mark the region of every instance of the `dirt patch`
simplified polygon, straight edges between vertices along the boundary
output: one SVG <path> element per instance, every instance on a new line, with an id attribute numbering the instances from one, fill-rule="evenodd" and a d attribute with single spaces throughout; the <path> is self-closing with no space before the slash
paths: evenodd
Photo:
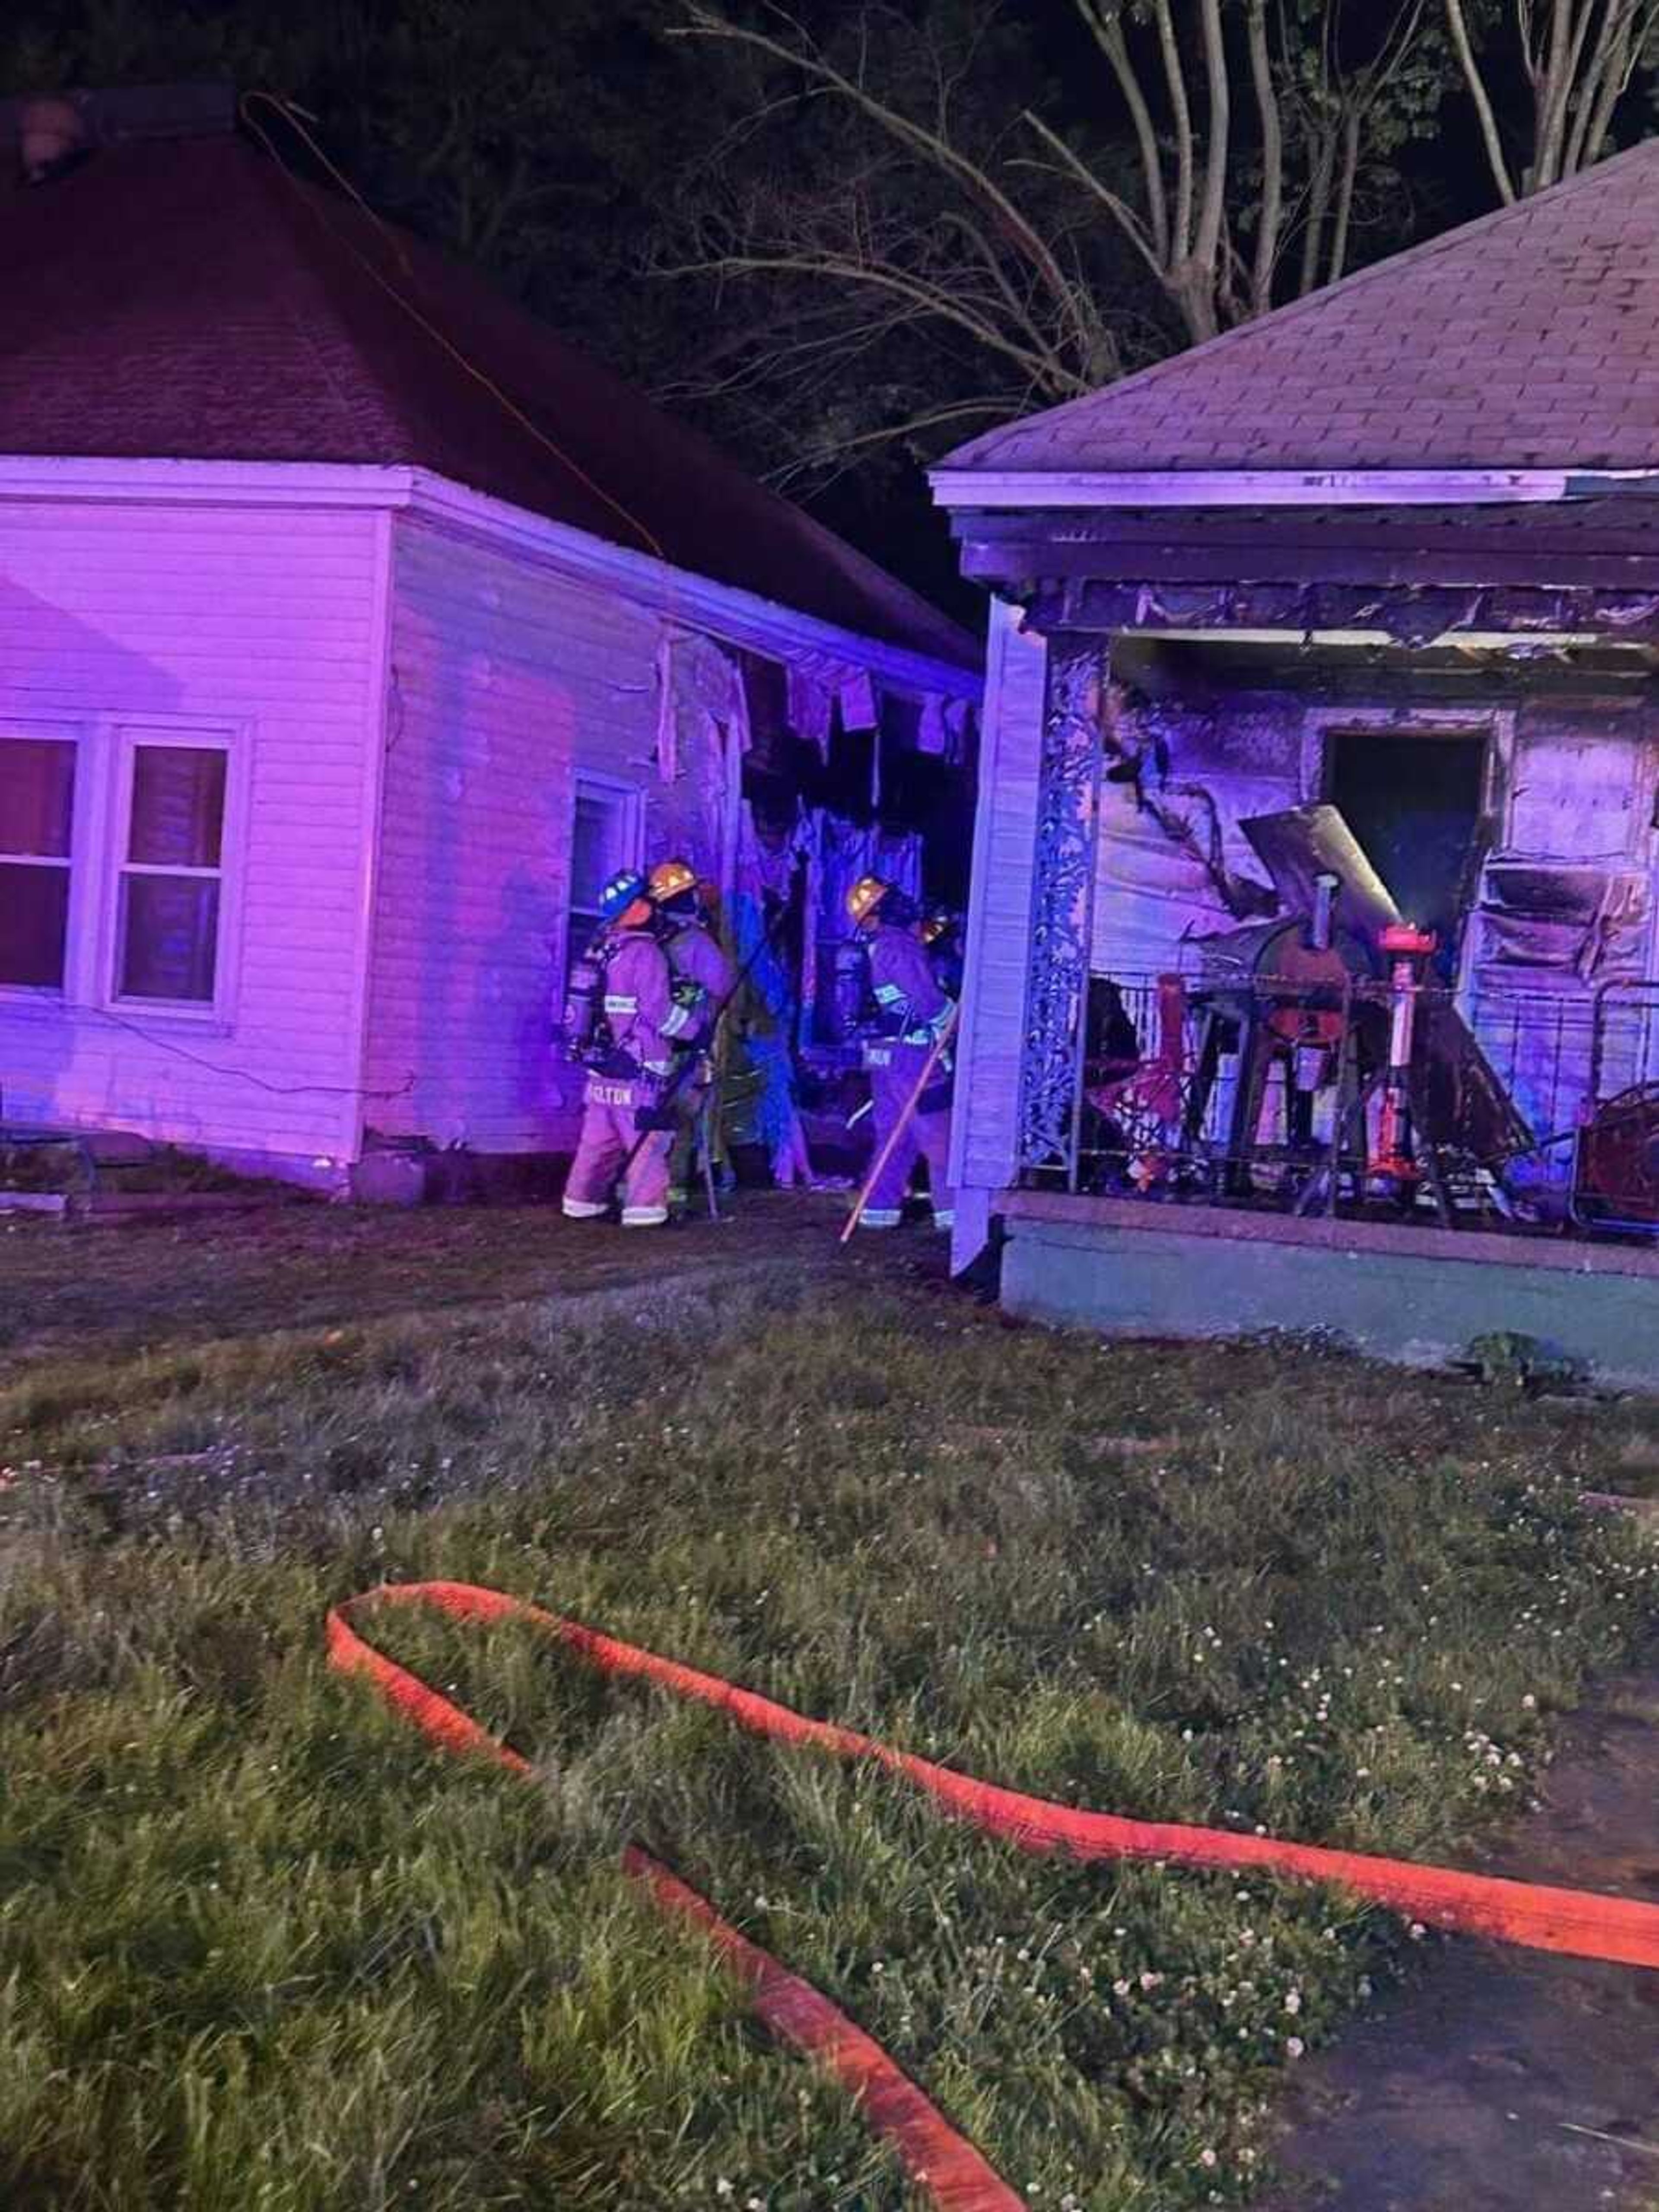
<path id="1" fill-rule="evenodd" d="M 945 1266 L 944 1240 L 908 1230 L 873 1255 L 866 1245 L 843 1255 L 835 1238 L 847 1203 L 840 1197 L 757 1194 L 742 1197 L 724 1224 L 697 1218 L 669 1231 L 629 1235 L 607 1225 L 568 1223 L 550 1205 L 411 1211 L 309 1206 L 181 1224 L 141 1223 L 105 1229 L 88 1224 L 68 1237 L 52 1223 L 0 1218 L 0 1374 L 65 1351 L 112 1355 L 277 1329 L 293 1330 L 639 1285 L 778 1259 L 840 1271 L 907 1264 L 938 1273 Z"/>
<path id="2" fill-rule="evenodd" d="M 1281 2163 L 1294 2179 L 1264 2208 L 1270 2212 L 1649 2212 L 1659 2204 L 1659 1975 L 1636 1969 L 1461 1942 L 1449 1945 L 1424 1976 L 1310 2066 L 1291 2100 Z M 1595 1705 L 1568 1723 L 1543 1804 L 1491 1859 L 1491 1872 L 1659 1899 L 1659 1663 L 1604 1690 Z"/>

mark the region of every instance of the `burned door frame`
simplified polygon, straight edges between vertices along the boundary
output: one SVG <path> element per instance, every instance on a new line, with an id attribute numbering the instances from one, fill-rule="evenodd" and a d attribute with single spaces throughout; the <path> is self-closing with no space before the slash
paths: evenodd
<path id="1" fill-rule="evenodd" d="M 1404 703 L 1393 708 L 1310 708 L 1304 719 L 1301 760 L 1303 803 L 1313 804 L 1327 796 L 1333 765 L 1333 739 L 1338 736 L 1481 738 L 1485 742 L 1480 807 L 1474 827 L 1471 885 L 1477 891 L 1486 859 L 1508 847 L 1516 747 L 1517 711 L 1507 707 L 1443 708 Z M 1465 927 L 1462 933 L 1454 988 L 1465 1005 L 1473 984 L 1474 932 Z"/>

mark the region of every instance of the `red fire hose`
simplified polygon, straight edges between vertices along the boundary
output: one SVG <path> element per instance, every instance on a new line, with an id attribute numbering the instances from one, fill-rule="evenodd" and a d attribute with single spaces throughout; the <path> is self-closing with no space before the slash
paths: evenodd
<path id="1" fill-rule="evenodd" d="M 975 1779 L 830 1723 L 811 1719 L 757 1693 L 617 1639 L 506 1594 L 465 1583 L 435 1582 L 380 1586 L 330 1611 L 325 1632 L 332 1665 L 370 1678 L 387 1703 L 447 1750 L 481 1753 L 521 1775 L 530 1764 L 428 1685 L 368 1644 L 352 1625 L 358 1615 L 388 1604 L 428 1607 L 459 1620 L 529 1621 L 603 1673 L 647 1680 L 723 1711 L 752 1733 L 878 1764 L 921 1786 L 947 1812 L 1029 1851 L 1062 1850 L 1080 1860 L 1135 1857 L 1333 1882 L 1428 1923 L 1546 1950 L 1659 1969 L 1659 1905 L 1186 1825 L 1147 1822 L 1068 1807 Z M 627 1847 L 623 1866 L 667 1915 L 694 1922 L 750 1996 L 757 2014 L 775 2032 L 822 2062 L 857 2098 L 867 2123 L 890 2142 L 911 2179 L 926 2189 L 941 2212 L 1014 2212 L 1024 2203 L 875 2042 L 827 1999 L 725 1922 L 708 1901 L 638 1845 Z"/>

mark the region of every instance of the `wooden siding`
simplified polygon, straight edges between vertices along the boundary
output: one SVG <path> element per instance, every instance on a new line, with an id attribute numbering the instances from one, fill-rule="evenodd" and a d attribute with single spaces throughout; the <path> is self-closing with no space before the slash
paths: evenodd
<path id="1" fill-rule="evenodd" d="M 264 1158 L 323 1176 L 356 1150 L 366 874 L 374 840 L 374 764 L 368 733 L 378 724 L 382 658 L 379 594 L 386 519 L 365 512 L 45 501 L 0 504 L 0 727 L 61 731 L 81 742 L 70 975 L 63 995 L 0 990 L 0 1091 L 8 1118 L 131 1129 L 230 1156 Z M 110 788 L 122 728 L 230 728 L 243 756 L 232 768 L 233 821 L 221 963 L 226 1000 L 217 1018 L 108 1004 L 110 920 L 118 841 Z"/>
<path id="2" fill-rule="evenodd" d="M 654 775 L 656 618 L 620 596 L 553 575 L 537 565 L 402 517 L 395 527 L 392 642 L 380 874 L 370 985 L 368 1060 L 372 1086 L 398 1093 L 369 1115 L 376 1128 L 497 1152 L 561 1149 L 573 1140 L 580 1109 L 581 1076 L 553 1048 L 550 1033 L 559 1018 L 575 774 L 586 768 L 648 790 Z"/>
<path id="3" fill-rule="evenodd" d="M 489 546 L 465 528 L 400 515 L 394 526 L 392 629 L 380 875 L 369 985 L 368 1085 L 390 1095 L 368 1109 L 376 1130 L 490 1153 L 560 1151 L 574 1144 L 584 1079 L 553 1042 L 562 1008 L 574 787 L 584 770 L 640 793 L 645 857 L 707 848 L 708 794 L 690 763 L 666 787 L 657 772 L 658 649 L 665 625 L 725 635 L 669 576 L 647 592 L 568 576 L 529 554 Z M 802 618 L 799 649 L 821 648 L 820 628 Z M 870 665 L 883 672 L 882 648 L 870 647 Z M 957 686 L 972 696 L 978 684 L 964 673 Z M 787 641 L 769 635 L 767 646 L 781 654 Z"/>
<path id="4" fill-rule="evenodd" d="M 965 1191 L 1003 1189 L 1014 1179 L 1017 1122 L 1047 658 L 1043 640 L 1018 631 L 1017 609 L 994 603 L 989 629 L 985 714 L 969 918 L 952 1158 L 953 1180 Z"/>

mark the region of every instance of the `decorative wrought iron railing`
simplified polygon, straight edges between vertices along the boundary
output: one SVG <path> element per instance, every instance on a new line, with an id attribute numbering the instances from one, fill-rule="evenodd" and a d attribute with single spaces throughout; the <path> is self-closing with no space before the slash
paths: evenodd
<path id="1" fill-rule="evenodd" d="M 1368 1214 L 1457 1226 L 1659 1234 L 1659 981 L 1634 980 L 1551 991 L 1490 985 L 1473 995 L 1421 979 L 1263 975 L 1206 965 L 1201 945 L 1188 945 L 1180 971 L 1088 975 L 1076 1117 L 1044 1158 L 1027 1158 L 1026 1182 L 1045 1187 L 1315 1214 Z"/>

